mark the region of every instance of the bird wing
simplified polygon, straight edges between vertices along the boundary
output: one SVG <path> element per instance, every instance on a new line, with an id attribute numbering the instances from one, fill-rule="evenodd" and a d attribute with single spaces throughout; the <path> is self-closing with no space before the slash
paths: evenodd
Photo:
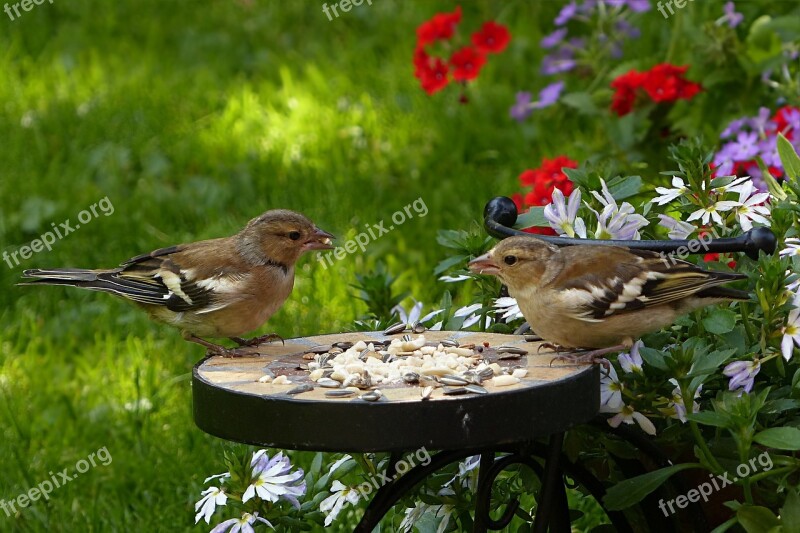
<path id="1" fill-rule="evenodd" d="M 561 249 L 560 253 L 564 255 L 564 267 L 549 285 L 561 294 L 561 302 L 575 318 L 590 322 L 599 322 L 613 315 L 618 315 L 649 307 L 668 304 L 693 296 L 705 289 L 746 277 L 742 274 L 706 271 L 691 263 L 648 251 L 632 250 L 620 247 L 575 246 Z"/>

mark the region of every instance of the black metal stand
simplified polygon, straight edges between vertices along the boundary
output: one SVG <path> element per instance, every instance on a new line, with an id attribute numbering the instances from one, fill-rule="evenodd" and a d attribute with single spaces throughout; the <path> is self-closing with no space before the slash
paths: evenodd
<path id="1" fill-rule="evenodd" d="M 686 253 L 729 252 L 743 252 L 752 259 L 757 259 L 760 251 L 770 254 L 774 253 L 777 245 L 777 239 L 772 231 L 765 227 L 757 227 L 737 237 L 714 239 L 704 243 L 701 252 L 691 251 L 690 244 L 697 250 L 697 240 L 603 240 L 535 235 L 512 229 L 518 217 L 517 207 L 509 197 L 496 197 L 487 203 L 484 209 L 484 225 L 489 234 L 500 239 L 512 236 L 521 235 L 542 240 L 558 246 L 567 246 L 579 244 L 587 244 L 611 246 L 624 246 L 630 248 L 668 253 L 681 250 Z"/>

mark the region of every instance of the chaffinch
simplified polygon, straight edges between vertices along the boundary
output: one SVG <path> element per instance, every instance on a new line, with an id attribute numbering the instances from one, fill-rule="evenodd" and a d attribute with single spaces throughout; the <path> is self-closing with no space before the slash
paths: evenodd
<path id="1" fill-rule="evenodd" d="M 241 346 L 250 346 L 279 337 L 273 334 L 246 340 L 238 336 L 260 327 L 278 310 L 292 291 L 294 279 L 294 265 L 305 251 L 331 249 L 332 235 L 318 228 L 302 214 L 283 209 L 268 211 L 252 220 L 236 235 L 164 248 L 131 258 L 115 269 L 95 270 L 65 268 L 24 270 L 24 276 L 35 279 L 21 285 L 66 285 L 110 293 L 129 299 L 149 313 L 152 318 L 180 329 L 185 339 L 206 346 L 210 354 L 231 356 L 241 353 L 207 341 L 201 337 L 228 337 Z"/>
<path id="2" fill-rule="evenodd" d="M 471 261 L 468 266 L 472 272 L 497 276 L 508 288 L 510 295 L 517 299 L 520 309 L 534 332 L 554 348 L 592 350 L 578 358 L 559 358 L 582 362 L 595 362 L 603 354 L 629 349 L 640 336 L 672 324 L 677 317 L 698 308 L 731 300 L 748 300 L 748 292 L 717 286 L 725 283 L 746 278 L 743 274 L 708 271 L 686 261 L 667 259 L 655 252 L 603 245 L 577 245 L 560 248 L 533 237 L 518 236 L 505 239 L 487 253 Z"/>

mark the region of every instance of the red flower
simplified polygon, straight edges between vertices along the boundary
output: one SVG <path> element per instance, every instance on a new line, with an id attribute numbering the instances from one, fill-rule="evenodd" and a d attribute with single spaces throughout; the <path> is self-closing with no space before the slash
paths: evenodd
<path id="1" fill-rule="evenodd" d="M 611 87 L 615 89 L 611 107 L 619 116 L 623 116 L 631 112 L 633 108 L 640 89 L 644 90 L 651 100 L 657 103 L 664 102 L 670 102 L 680 99 L 689 100 L 702 90 L 702 85 L 686 80 L 684 75 L 689 66 L 680 67 L 664 63 L 657 65 L 647 71 L 639 73 L 635 69 L 612 80 Z"/>
<path id="2" fill-rule="evenodd" d="M 452 38 L 456 25 L 461 21 L 461 9 L 459 5 L 453 13 L 438 13 L 431 19 L 423 23 L 417 28 L 418 46 L 422 46 L 433 43 L 437 40 L 446 40 Z"/>
<path id="3" fill-rule="evenodd" d="M 453 78 L 458 81 L 468 81 L 476 78 L 486 61 L 485 56 L 472 47 L 467 46 L 453 53 L 450 59 L 450 64 L 454 67 Z"/>
<path id="4" fill-rule="evenodd" d="M 535 226 L 523 229 L 522 231 L 527 233 L 543 235 L 549 235 L 556 236 L 557 234 L 555 230 L 548 226 Z"/>
<path id="5" fill-rule="evenodd" d="M 483 24 L 480 31 L 474 33 L 471 37 L 472 42 L 481 53 L 498 53 L 504 50 L 510 41 L 510 34 L 506 26 L 490 21 Z"/>
<path id="6" fill-rule="evenodd" d="M 573 192 L 574 185 L 562 170 L 562 168 L 577 168 L 577 163 L 562 155 L 551 160 L 544 158 L 540 167 L 532 170 L 528 169 L 521 173 L 519 177 L 521 184 L 525 186 L 531 186 L 532 190 L 526 194 L 524 200 L 527 206 L 540 206 L 549 204 L 552 200 L 553 191 L 558 188 L 566 197 Z"/>
<path id="7" fill-rule="evenodd" d="M 794 140 L 794 136 L 800 133 L 791 127 L 786 117 L 790 112 L 797 111 L 798 107 L 788 106 L 784 106 L 776 111 L 775 115 L 772 117 L 777 126 L 777 132 L 783 133 L 787 138 L 789 140 Z"/>
<path id="8" fill-rule="evenodd" d="M 616 91 L 613 97 L 611 109 L 616 112 L 619 116 L 623 116 L 631 112 L 635 102 L 637 94 L 637 90 L 642 86 L 643 80 L 643 75 L 634 70 L 629 71 L 629 72 L 618 77 L 612 81 L 611 86 Z"/>
<path id="9" fill-rule="evenodd" d="M 674 101 L 678 99 L 690 99 L 703 89 L 700 85 L 686 80 L 684 75 L 689 66 L 678 67 L 668 64 L 658 64 L 648 71 L 644 73 L 645 77 L 643 88 L 654 102 L 667 102 Z"/>
<path id="10" fill-rule="evenodd" d="M 420 79 L 422 88 L 430 95 L 431 95 L 447 86 L 449 82 L 447 65 L 439 58 L 434 58 L 431 66 L 430 59 L 427 64 L 417 68 L 415 75 Z"/>

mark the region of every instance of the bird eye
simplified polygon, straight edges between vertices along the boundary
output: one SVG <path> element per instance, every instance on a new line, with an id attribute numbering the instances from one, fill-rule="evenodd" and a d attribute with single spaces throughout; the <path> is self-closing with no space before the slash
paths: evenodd
<path id="1" fill-rule="evenodd" d="M 504 257 L 504 262 L 508 265 L 514 265 L 517 261 L 517 257 L 512 255 L 509 255 Z"/>
<path id="2" fill-rule="evenodd" d="M 290 239 L 295 241 L 299 239 L 301 235 L 302 234 L 298 231 L 293 231 L 289 233 L 288 236 Z"/>

